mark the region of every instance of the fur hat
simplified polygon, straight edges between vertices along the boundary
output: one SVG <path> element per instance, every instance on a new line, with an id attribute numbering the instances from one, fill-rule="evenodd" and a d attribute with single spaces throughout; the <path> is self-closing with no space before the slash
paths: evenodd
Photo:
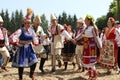
<path id="1" fill-rule="evenodd" d="M 54 20 L 56 20 L 57 19 L 54 12 L 53 14 L 52 12 L 51 17 L 51 21 Z"/>
<path id="2" fill-rule="evenodd" d="M 3 22 L 3 19 L 0 15 L 0 22 Z"/>
<path id="3" fill-rule="evenodd" d="M 84 19 L 81 17 L 80 17 L 77 22 L 84 23 Z"/>
<path id="4" fill-rule="evenodd" d="M 40 15 L 36 15 L 34 19 L 33 18 L 33 22 L 39 23 L 40 25 L 41 21 Z"/>
<path id="5" fill-rule="evenodd" d="M 31 18 L 33 11 L 31 8 L 27 8 L 27 13 L 23 21 L 24 23 L 28 22 L 31 23 Z"/>

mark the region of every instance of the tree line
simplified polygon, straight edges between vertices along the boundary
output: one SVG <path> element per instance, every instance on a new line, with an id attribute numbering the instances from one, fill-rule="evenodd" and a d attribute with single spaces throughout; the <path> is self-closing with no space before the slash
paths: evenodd
<path id="1" fill-rule="evenodd" d="M 13 11 L 10 17 L 8 10 L 1 10 L 0 14 L 2 17 L 4 21 L 4 22 L 3 26 L 11 33 L 13 32 L 22 26 L 22 22 L 24 17 L 22 10 L 18 11 L 17 9 L 14 13 Z M 117 10 L 117 0 L 112 0 L 114 1 L 110 4 L 109 9 L 106 15 L 100 16 L 102 17 L 97 18 L 96 23 L 96 25 L 99 26 L 97 27 L 101 29 L 107 26 L 107 20 L 109 17 L 113 17 L 117 20 L 118 19 L 117 12 L 118 8 Z M 63 13 L 58 16 L 57 15 L 58 23 L 59 23 L 63 25 L 64 24 L 71 25 L 74 31 L 75 27 L 76 29 L 77 23 L 77 18 L 75 14 L 73 16 L 69 14 L 68 14 L 65 12 L 63 12 Z M 47 29 L 49 24 L 48 25 L 48 20 L 46 18 L 45 14 L 42 14 L 41 17 L 41 26 L 42 26 L 44 31 L 47 33 Z M 32 16 L 32 22 L 34 17 L 34 12 Z"/>
<path id="2" fill-rule="evenodd" d="M 9 14 L 8 10 L 3 11 L 5 10 L 1 10 L 0 14 L 2 17 L 4 21 L 3 26 L 8 30 L 10 34 L 12 33 L 19 28 L 22 27 L 23 21 L 24 16 L 22 10 L 18 11 L 17 9 L 16 11 L 11 13 L 11 17 Z M 65 12 L 62 13 L 62 14 L 57 17 L 58 21 L 58 23 L 62 24 L 63 25 L 64 24 L 71 25 L 74 30 L 76 27 L 77 19 L 76 15 L 70 16 L 72 15 L 69 15 Z M 45 32 L 46 33 L 47 33 L 48 25 L 49 27 L 48 20 L 46 18 L 45 14 L 42 14 L 41 17 L 41 25 L 43 29 Z M 31 18 L 32 22 L 33 22 L 34 16 L 35 16 L 33 12 L 33 14 Z"/>

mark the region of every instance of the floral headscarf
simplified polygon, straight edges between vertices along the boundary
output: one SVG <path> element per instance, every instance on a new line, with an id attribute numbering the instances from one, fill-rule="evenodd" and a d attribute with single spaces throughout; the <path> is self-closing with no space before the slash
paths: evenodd
<path id="1" fill-rule="evenodd" d="M 94 22 L 94 17 L 88 14 L 87 13 L 86 18 L 87 18 L 91 21 Z"/>

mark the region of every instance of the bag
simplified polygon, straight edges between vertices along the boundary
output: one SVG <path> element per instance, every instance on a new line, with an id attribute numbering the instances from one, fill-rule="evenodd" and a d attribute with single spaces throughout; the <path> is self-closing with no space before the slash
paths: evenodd
<path id="1" fill-rule="evenodd" d="M 33 50 L 35 54 L 39 54 L 44 53 L 46 52 L 44 48 L 40 43 L 38 46 L 36 46 L 32 45 Z"/>

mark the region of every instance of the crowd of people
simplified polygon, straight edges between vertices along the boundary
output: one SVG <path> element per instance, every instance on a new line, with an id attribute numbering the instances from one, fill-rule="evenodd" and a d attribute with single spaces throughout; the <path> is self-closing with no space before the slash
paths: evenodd
<path id="1" fill-rule="evenodd" d="M 66 24 L 62 25 L 57 22 L 57 18 L 53 12 L 50 17 L 51 19 L 51 23 L 49 27 L 48 28 L 48 36 L 44 31 L 40 25 L 41 23 L 41 19 L 39 15 L 34 16 L 33 24 L 31 20 L 32 9 L 28 8 L 27 10 L 27 14 L 23 20 L 23 25 L 17 30 L 8 37 L 7 31 L 3 26 L 3 22 L 4 22 L 1 16 L 0 17 L 0 54 L 1 54 L 3 58 L 3 62 L 1 62 L 0 63 L 2 63 L 1 68 L 2 69 L 6 71 L 10 71 L 7 68 L 7 64 L 9 61 L 10 57 L 10 53 L 9 53 L 11 45 L 16 47 L 15 51 L 12 57 L 13 57 L 12 62 L 12 66 L 18 68 L 18 70 L 19 80 L 23 80 L 23 74 L 24 68 L 29 67 L 30 67 L 30 72 L 29 77 L 33 80 L 35 80 L 34 73 L 39 56 L 41 58 L 40 63 L 39 70 L 40 68 L 41 73 L 45 74 L 44 67 L 45 61 L 48 60 L 48 55 L 50 52 L 51 60 L 51 72 L 55 72 L 56 70 L 56 60 L 58 63 L 58 67 L 62 67 L 62 60 L 64 63 L 64 70 L 67 70 L 68 62 L 71 62 L 73 66 L 73 70 L 75 70 L 77 63 L 77 72 L 83 72 L 86 70 L 88 71 L 89 77 L 87 80 L 96 80 L 98 76 L 97 71 L 95 66 L 97 62 L 98 63 L 107 68 L 107 73 L 111 73 L 111 69 L 117 68 L 115 69 L 117 69 L 116 73 L 119 74 L 120 72 L 120 22 L 115 20 L 112 16 L 108 18 L 107 27 L 100 31 L 97 27 L 94 22 L 94 17 L 90 15 L 86 15 L 85 20 L 81 17 L 78 19 L 77 24 L 76 30 L 72 30 L 72 29 L 71 25 Z M 35 51 L 34 47 L 38 47 L 37 51 Z M 44 52 L 41 52 L 42 48 L 44 48 Z"/>

